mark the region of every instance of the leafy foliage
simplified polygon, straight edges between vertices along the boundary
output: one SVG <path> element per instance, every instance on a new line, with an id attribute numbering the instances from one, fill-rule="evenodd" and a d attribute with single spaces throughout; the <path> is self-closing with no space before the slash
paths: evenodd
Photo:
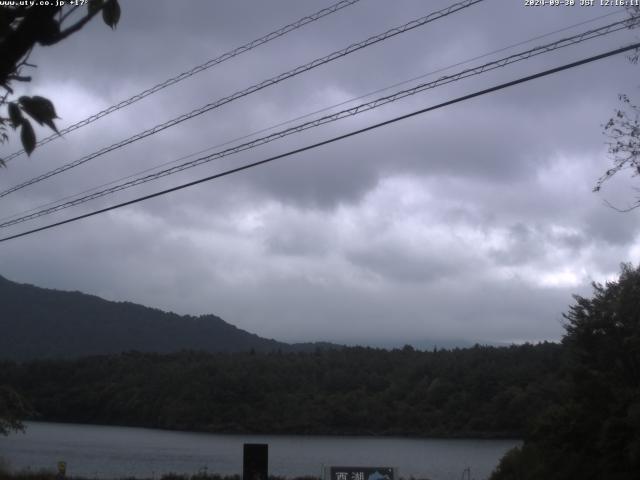
<path id="1" fill-rule="evenodd" d="M 58 133 L 54 121 L 57 117 L 52 101 L 40 96 L 21 96 L 17 102 L 8 100 L 14 93 L 12 82 L 28 82 L 32 77 L 21 74 L 23 70 L 34 66 L 28 63 L 28 58 L 35 45 L 48 46 L 56 44 L 79 30 L 98 13 L 102 12 L 104 22 L 111 28 L 115 28 L 120 18 L 121 12 L 118 0 L 94 0 L 87 3 L 87 10 L 78 17 L 79 6 L 70 4 L 58 6 L 50 5 L 21 5 L 29 2 L 17 2 L 13 5 L 0 5 L 0 86 L 6 91 L 0 98 L 0 143 L 8 142 L 7 125 L 15 129 L 20 128 L 20 137 L 22 145 L 27 154 L 31 154 L 36 146 L 36 136 L 29 117 L 40 125 L 44 125 Z M 4 162 L 0 158 L 0 166 L 4 166 Z M 3 106 L 7 113 L 2 114 Z"/>
<path id="2" fill-rule="evenodd" d="M 619 98 L 622 103 L 622 107 L 616 110 L 614 116 L 604 125 L 604 132 L 609 136 L 609 153 L 614 163 L 613 167 L 606 171 L 604 175 L 597 181 L 594 191 L 599 191 L 605 182 L 622 170 L 630 170 L 633 177 L 640 174 L 640 110 L 638 106 L 632 103 L 627 95 L 620 95 Z M 634 205 L 625 210 L 630 210 L 640 205 L 637 201 Z"/>
<path id="3" fill-rule="evenodd" d="M 627 95 L 622 94 L 618 97 L 622 104 L 620 108 L 616 109 L 613 116 L 604 124 L 604 134 L 608 136 L 609 155 L 613 161 L 613 167 L 607 170 L 597 181 L 593 189 L 594 193 L 600 191 L 605 182 L 614 177 L 619 171 L 629 170 L 632 176 L 640 175 L 640 138 L 639 107 L 633 103 Z M 626 9 L 629 15 L 629 22 L 635 21 L 640 15 L 640 6 L 627 6 Z M 609 205 L 620 211 L 630 211 L 640 206 L 640 200 L 628 207 L 623 209 Z M 637 63 L 640 56 L 640 50 L 636 50 L 628 59 L 633 63 Z"/>
<path id="4" fill-rule="evenodd" d="M 121 13 L 120 7 L 117 0 L 107 0 L 104 5 L 102 12 L 103 19 L 106 24 L 113 29 L 115 29 L 117 24 L 119 21 Z"/>
<path id="5" fill-rule="evenodd" d="M 492 479 L 541 479 L 560 480 L 578 478 L 585 480 L 607 479 L 618 480 L 633 478 L 632 473 L 640 470 L 640 270 L 624 264 L 619 280 L 605 285 L 595 284 L 593 298 L 575 297 L 576 302 L 565 316 L 567 322 L 564 343 L 570 359 L 566 369 L 569 382 L 557 401 L 535 422 L 523 447 L 510 453 L 502 462 Z"/>
<path id="6" fill-rule="evenodd" d="M 15 390 L 9 387 L 0 385 L 0 435 L 7 435 L 13 431 L 23 431 L 24 427 L 21 420 L 26 417 L 35 414 L 27 404 L 22 396 L 18 394 Z"/>
<path id="7" fill-rule="evenodd" d="M 19 97 L 19 103 L 23 110 L 41 125 L 46 124 L 51 129 L 57 132 L 57 129 L 53 121 L 54 119 L 58 118 L 53 105 L 51 101 L 43 97 L 37 96 L 30 97 L 24 96 Z"/>

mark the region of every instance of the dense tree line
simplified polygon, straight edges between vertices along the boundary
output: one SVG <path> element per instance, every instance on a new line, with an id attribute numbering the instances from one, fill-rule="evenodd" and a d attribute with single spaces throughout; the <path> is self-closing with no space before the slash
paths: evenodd
<path id="1" fill-rule="evenodd" d="M 391 351 L 359 347 L 303 353 L 208 353 L 186 352 L 171 354 L 130 353 L 69 360 L 44 360 L 19 363 L 7 361 L 0 364 L 0 382 L 12 386 L 30 401 L 41 420 L 139 426 L 219 432 L 291 433 L 390 434 L 435 436 L 521 436 L 528 421 L 549 405 L 558 389 L 558 368 L 562 362 L 563 350 L 559 344 L 546 344 L 503 347 L 476 346 L 472 348 L 423 352 L 407 347 Z"/>

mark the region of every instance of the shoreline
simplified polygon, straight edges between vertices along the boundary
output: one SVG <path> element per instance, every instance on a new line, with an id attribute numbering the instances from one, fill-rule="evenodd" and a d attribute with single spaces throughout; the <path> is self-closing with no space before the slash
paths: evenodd
<path id="1" fill-rule="evenodd" d="M 172 473 L 151 477 L 137 477 L 131 476 L 108 478 L 92 478 L 81 476 L 67 476 L 61 478 L 64 480 L 242 480 L 242 475 L 238 474 L 232 475 L 223 475 L 214 473 L 202 472 L 203 471 L 191 474 L 178 474 Z M 0 469 L 0 480 L 61 480 L 53 470 L 27 471 L 20 471 L 16 472 L 4 471 Z M 268 480 L 322 480 L 322 478 L 314 475 L 296 476 L 290 477 L 269 475 Z M 431 480 L 427 477 L 404 477 L 400 476 L 395 480 Z"/>
<path id="2" fill-rule="evenodd" d="M 288 436 L 297 437 L 332 437 L 369 439 L 378 437 L 387 439 L 420 440 L 502 440 L 523 441 L 524 434 L 502 432 L 478 432 L 454 434 L 409 434 L 394 432 L 346 432 L 342 431 L 334 432 L 329 431 L 321 432 L 312 431 L 306 432 L 270 432 L 231 430 L 218 430 L 198 429 L 157 427 L 144 425 L 127 425 L 111 423 L 81 423 L 68 421 L 54 420 L 33 419 L 23 422 L 27 431 L 29 424 L 50 424 L 89 427 L 106 427 L 139 429 L 163 432 L 234 436 L 271 436 L 284 437 Z"/>

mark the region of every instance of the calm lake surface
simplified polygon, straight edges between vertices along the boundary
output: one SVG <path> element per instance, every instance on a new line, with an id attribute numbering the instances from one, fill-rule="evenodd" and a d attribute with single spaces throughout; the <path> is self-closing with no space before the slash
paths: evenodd
<path id="1" fill-rule="evenodd" d="M 242 444 L 247 443 L 269 443 L 269 473 L 287 477 L 309 475 L 320 476 L 322 466 L 389 466 L 398 468 L 398 475 L 404 477 L 411 476 L 436 480 L 459 480 L 464 468 L 471 467 L 471 478 L 478 480 L 487 478 L 504 453 L 520 442 L 507 440 L 463 440 L 411 439 L 380 437 L 297 436 L 279 435 L 226 435 L 168 431 L 138 428 L 29 422 L 26 434 L 16 434 L 0 438 L 0 456 L 12 470 L 31 469 L 54 469 L 59 460 L 67 461 L 67 475 L 103 479 L 126 477 L 153 478 L 166 473 L 195 473 L 205 468 L 211 473 L 238 474 L 242 472 Z"/>

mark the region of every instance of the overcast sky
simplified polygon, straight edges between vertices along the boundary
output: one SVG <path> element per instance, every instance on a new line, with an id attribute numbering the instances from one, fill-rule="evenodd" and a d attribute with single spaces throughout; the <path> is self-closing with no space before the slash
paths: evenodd
<path id="1" fill-rule="evenodd" d="M 625 174 L 607 184 L 600 194 L 591 193 L 596 180 L 611 164 L 602 127 L 619 104 L 617 95 L 624 92 L 638 99 L 639 69 L 622 55 L 451 106 L 257 168 L 99 216 L 0 244 L 0 276 L 49 288 L 83 291 L 112 300 L 135 302 L 183 314 L 214 313 L 240 328 L 283 341 L 327 341 L 381 345 L 421 344 L 426 341 L 507 342 L 560 340 L 563 317 L 575 293 L 589 295 L 591 282 L 615 278 L 621 262 L 640 262 L 638 211 L 621 214 L 604 205 L 605 200 L 622 207 L 635 201 L 637 181 Z M 424 78 L 422 82 L 625 17 L 620 7 L 526 7 L 523 0 L 488 0 L 244 98 L 1 199 L 0 214 L 3 218 L 397 83 L 606 14 L 613 15 Z M 30 61 L 39 65 L 24 93 L 44 95 L 56 103 L 61 128 L 205 61 L 329 5 L 331 0 L 197 1 L 121 0 L 123 18 L 113 32 L 98 19 L 60 45 L 36 50 Z M 1 190 L 222 97 L 381 32 L 452 4 L 451 0 L 413 1 L 362 0 L 354 5 L 151 96 L 14 161 L 0 173 Z M 384 107 L 49 216 L 2 231 L 3 236 L 83 213 L 315 142 L 515 78 L 633 42 L 639 34 L 627 30 L 423 93 Z M 17 150 L 17 137 L 0 147 L 0 156 Z"/>

